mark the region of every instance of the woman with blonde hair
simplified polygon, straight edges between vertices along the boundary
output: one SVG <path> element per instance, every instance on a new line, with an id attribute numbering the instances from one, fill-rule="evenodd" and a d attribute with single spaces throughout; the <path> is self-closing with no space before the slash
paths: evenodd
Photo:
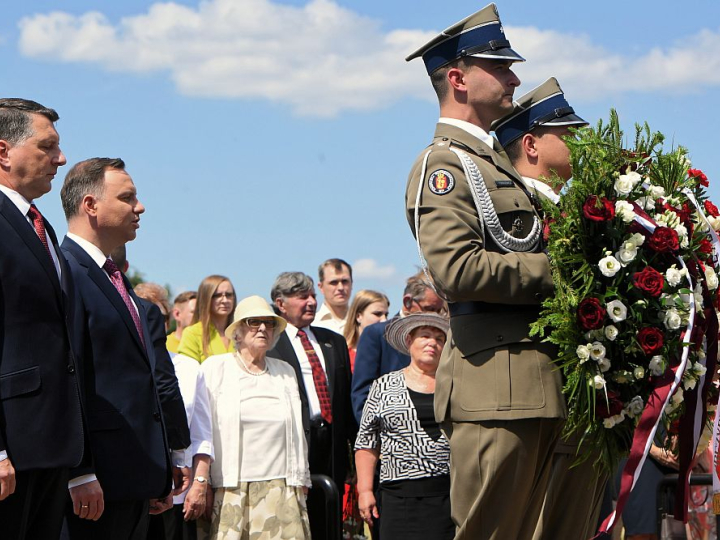
<path id="1" fill-rule="evenodd" d="M 234 289 L 230 281 L 227 277 L 219 275 L 212 275 L 205 278 L 199 286 L 196 307 L 191 325 L 184 330 L 178 349 L 178 353 L 195 359 L 201 363 L 210 356 L 234 351 L 232 340 L 225 336 L 225 330 L 231 324 L 236 302 Z"/>
<path id="2" fill-rule="evenodd" d="M 372 290 L 361 290 L 355 296 L 349 309 L 344 334 L 350 353 L 351 369 L 354 369 L 354 364 L 357 345 L 360 337 L 365 327 L 375 323 L 387 320 L 389 307 L 389 300 L 385 294 Z"/>

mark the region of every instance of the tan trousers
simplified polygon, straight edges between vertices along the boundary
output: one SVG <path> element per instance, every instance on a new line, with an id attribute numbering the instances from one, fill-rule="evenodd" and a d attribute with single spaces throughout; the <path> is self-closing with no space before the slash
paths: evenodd
<path id="1" fill-rule="evenodd" d="M 595 535 L 605 488 L 609 475 L 601 472 L 594 467 L 593 463 L 596 456 L 592 456 L 581 464 L 571 468 L 576 458 L 574 454 L 566 452 L 556 452 L 553 458 L 551 477 L 542 509 L 533 540 L 588 540 Z"/>
<path id="2" fill-rule="evenodd" d="M 550 476 L 554 448 L 562 427 L 563 419 L 533 419 L 450 423 L 444 426 L 451 445 L 451 494 L 452 516 L 457 528 L 455 540 L 531 540 L 539 518 Z"/>

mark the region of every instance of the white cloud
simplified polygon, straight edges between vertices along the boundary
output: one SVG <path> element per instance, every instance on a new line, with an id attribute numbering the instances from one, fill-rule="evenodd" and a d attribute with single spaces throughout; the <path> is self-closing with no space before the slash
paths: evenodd
<path id="1" fill-rule="evenodd" d="M 205 0 L 194 9 L 169 2 L 153 4 L 146 13 L 122 18 L 116 25 L 98 11 L 76 16 L 58 11 L 24 18 L 20 23 L 20 50 L 27 56 L 47 60 L 94 63 L 109 71 L 132 72 L 167 72 L 183 95 L 214 98 L 265 99 L 289 105 L 297 115 L 332 116 L 347 110 L 366 110 L 388 108 L 393 102 L 410 97 L 434 99 L 421 60 L 406 63 L 403 58 L 437 32 L 409 28 L 383 31 L 380 22 L 340 6 L 332 0 L 312 0 L 301 8 L 265 0 Z M 657 48 L 635 56 L 610 51 L 592 42 L 589 36 L 533 28 L 505 26 L 514 47 L 529 60 L 517 68 L 527 90 L 551 76 L 556 76 L 573 101 L 602 99 L 625 92 L 654 92 L 691 93 L 720 84 L 720 31 L 700 30 L 690 39 L 682 39 L 665 48 Z"/>
<path id="2" fill-rule="evenodd" d="M 388 279 L 392 277 L 396 274 L 396 269 L 393 265 L 381 266 L 375 259 L 359 259 L 352 264 L 354 278 L 373 279 Z"/>

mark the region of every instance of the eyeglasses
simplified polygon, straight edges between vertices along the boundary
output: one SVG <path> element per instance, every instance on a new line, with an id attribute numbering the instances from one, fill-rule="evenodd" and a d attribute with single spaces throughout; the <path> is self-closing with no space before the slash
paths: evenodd
<path id="1" fill-rule="evenodd" d="M 421 312 L 428 313 L 435 313 L 442 316 L 447 317 L 448 315 L 448 310 L 444 307 L 439 308 L 435 305 L 425 305 L 418 300 L 413 297 L 412 303 L 417 305 L 420 309 Z"/>
<path id="2" fill-rule="evenodd" d="M 256 329 L 260 327 L 260 326 L 264 324 L 266 328 L 270 329 L 274 329 L 278 324 L 275 319 L 265 319 L 249 318 L 244 321 L 247 326 L 251 328 Z"/>
<path id="3" fill-rule="evenodd" d="M 235 296 L 234 292 L 217 292 L 212 295 L 212 299 L 216 299 L 225 298 L 232 300 Z"/>

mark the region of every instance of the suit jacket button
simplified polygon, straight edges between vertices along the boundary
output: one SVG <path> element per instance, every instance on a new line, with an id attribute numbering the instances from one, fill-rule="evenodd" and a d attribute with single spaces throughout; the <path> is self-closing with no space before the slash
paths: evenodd
<path id="1" fill-rule="evenodd" d="M 504 340 L 504 336 L 502 335 L 498 335 L 496 339 L 497 339 L 498 342 L 502 342 Z"/>
<path id="2" fill-rule="evenodd" d="M 161 420 L 161 416 L 159 412 L 155 412 L 154 414 L 153 412 L 153 419 L 158 422 Z"/>
<path id="3" fill-rule="evenodd" d="M 67 368 L 68 373 L 73 374 L 75 371 L 75 367 L 72 365 L 68 365 Z"/>

